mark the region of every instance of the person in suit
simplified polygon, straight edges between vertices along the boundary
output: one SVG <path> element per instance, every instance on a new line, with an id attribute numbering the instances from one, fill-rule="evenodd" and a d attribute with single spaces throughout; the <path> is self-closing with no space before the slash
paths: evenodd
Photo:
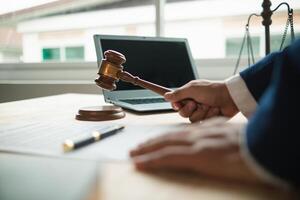
<path id="1" fill-rule="evenodd" d="M 224 81 L 217 82 L 201 80 L 194 80 L 176 90 L 165 95 L 165 99 L 171 102 L 174 109 L 178 111 L 181 116 L 189 118 L 191 123 L 218 116 L 223 117 L 206 120 L 202 123 L 192 124 L 189 128 L 155 138 L 145 142 L 132 150 L 130 154 L 137 169 L 143 170 L 152 169 L 170 169 L 194 171 L 206 175 L 227 179 L 255 183 L 266 183 L 283 187 L 298 187 L 300 183 L 300 134 L 299 130 L 300 96 L 300 39 L 282 51 L 270 54 L 249 68 Z M 249 119 L 247 124 L 230 123 L 226 120 L 239 112 L 243 114 Z M 195 100 L 182 105 L 178 102 L 189 98 Z"/>

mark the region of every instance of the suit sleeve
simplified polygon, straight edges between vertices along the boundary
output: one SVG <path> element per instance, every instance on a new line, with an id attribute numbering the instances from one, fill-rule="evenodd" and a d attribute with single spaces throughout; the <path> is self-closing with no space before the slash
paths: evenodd
<path id="1" fill-rule="evenodd" d="M 299 40 L 293 45 L 287 48 L 279 54 L 272 54 L 277 57 L 272 59 L 272 63 L 274 66 L 274 71 L 270 85 L 261 99 L 260 105 L 248 124 L 244 140 L 246 148 L 250 156 L 256 163 L 260 167 L 275 177 L 288 183 L 300 187 L 300 125 L 299 127 L 300 120 L 299 116 L 300 110 L 300 55 L 300 42 Z M 257 83 L 253 85 L 259 86 L 262 79 L 258 79 Z M 254 75 L 258 77 L 263 75 Z M 265 84 L 264 80 L 261 84 Z"/>
<path id="2" fill-rule="evenodd" d="M 241 72 L 240 71 L 240 75 L 246 84 L 247 87 L 250 92 L 256 101 L 257 102 L 259 102 L 263 93 L 265 92 L 270 82 L 273 71 L 274 65 L 276 58 L 281 52 L 275 52 L 277 53 L 272 53 L 265 57 L 261 60 L 252 66 L 248 68 Z"/>
<path id="3" fill-rule="evenodd" d="M 238 75 L 236 75 L 225 80 L 226 85 L 230 94 L 236 105 L 241 112 L 245 116 L 249 119 L 255 111 L 257 107 L 257 102 L 259 102 L 263 93 L 265 92 L 270 83 L 271 78 L 273 71 L 274 66 L 275 58 L 283 52 L 279 52 L 277 53 L 273 53 L 267 56 L 255 64 L 251 67 L 243 71 Z"/>

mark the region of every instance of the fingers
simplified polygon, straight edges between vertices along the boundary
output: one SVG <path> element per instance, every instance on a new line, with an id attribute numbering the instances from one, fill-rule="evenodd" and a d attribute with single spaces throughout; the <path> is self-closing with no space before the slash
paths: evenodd
<path id="1" fill-rule="evenodd" d="M 217 93 L 216 88 L 212 86 L 213 82 L 212 81 L 202 80 L 194 80 L 171 92 L 167 92 L 164 96 L 166 101 L 173 102 L 177 102 L 186 99 L 193 99 L 196 101 L 207 104 L 213 103 L 214 102 L 210 102 L 212 96 L 217 96 L 213 93 Z"/>
<path id="2" fill-rule="evenodd" d="M 133 157 L 133 161 L 137 169 L 142 170 L 147 170 L 152 169 L 150 170 L 161 169 L 170 169 L 185 170 L 187 169 L 193 171 L 200 171 L 204 172 L 209 170 L 210 166 L 208 164 L 210 160 L 218 159 L 221 154 L 216 154 L 215 151 L 220 151 L 219 144 L 219 140 L 213 139 L 204 139 L 192 145 L 188 146 L 167 146 L 147 154 L 140 155 Z M 211 157 L 214 156 L 215 158 Z"/>
<path id="3" fill-rule="evenodd" d="M 178 111 L 179 110 L 186 106 L 188 106 L 190 110 L 196 109 L 196 106 L 198 103 L 191 99 L 186 99 L 184 100 L 183 100 L 179 102 L 171 102 L 171 104 L 174 110 Z"/>
<path id="4" fill-rule="evenodd" d="M 141 170 L 154 169 L 187 169 L 191 164 L 191 162 L 186 162 L 190 157 L 193 153 L 193 148 L 192 148 L 188 146 L 170 146 L 148 154 L 139 156 L 133 158 L 133 161 L 137 169 Z"/>
<path id="5" fill-rule="evenodd" d="M 205 118 L 208 119 L 216 116 L 220 116 L 221 113 L 219 108 L 215 107 L 211 108 L 210 108 L 207 113 Z"/>
<path id="6" fill-rule="evenodd" d="M 189 118 L 190 122 L 192 123 L 202 121 L 211 118 L 216 117 L 221 115 L 221 112 L 219 108 L 214 107 L 210 107 L 206 105 L 200 104 L 196 104 L 195 107 L 189 106 L 185 106 L 181 108 L 178 110 L 179 114 L 183 117 Z"/>
<path id="7" fill-rule="evenodd" d="M 144 143 L 141 144 L 130 152 L 130 156 L 132 157 L 149 153 L 154 152 L 165 147 L 170 146 L 188 146 L 193 145 L 193 143 L 200 139 L 202 140 L 206 138 L 215 137 L 213 138 L 219 137 L 220 134 L 218 130 L 223 127 L 218 127 L 221 125 L 225 123 L 225 118 L 215 118 L 201 124 L 197 126 L 191 127 L 176 133 L 172 133 L 166 134 L 156 138 L 149 140 Z"/>
<path id="8" fill-rule="evenodd" d="M 174 91 L 166 93 L 164 96 L 167 101 L 170 101 L 172 106 L 174 110 L 178 111 L 181 116 L 189 119 L 192 123 L 200 121 L 209 118 L 220 115 L 220 113 L 221 113 L 219 108 L 210 108 L 209 104 L 201 104 L 197 102 L 201 96 L 205 97 L 206 93 L 204 92 L 199 95 L 199 91 L 203 86 L 200 85 L 195 82 L 191 82 Z M 203 101 L 198 101 L 201 102 Z"/>
<path id="9" fill-rule="evenodd" d="M 233 127 L 224 126 L 225 118 L 215 118 L 203 123 L 203 125 L 198 125 L 199 131 L 194 134 L 195 135 L 201 134 L 201 130 L 206 137 L 192 138 L 188 136 L 194 135 L 190 132 L 180 132 L 177 134 L 169 134 L 149 141 L 137 148 L 141 153 L 132 154 L 133 162 L 138 170 L 187 170 L 200 173 L 203 175 L 207 175 L 222 178 L 227 178 L 239 180 L 245 180 L 256 181 L 253 175 L 241 158 L 240 153 L 240 148 L 239 135 L 233 134 L 234 138 L 232 139 L 228 137 L 228 128 L 230 128 L 230 133 L 236 129 Z M 183 138 L 189 138 L 186 140 Z"/>
<path id="10" fill-rule="evenodd" d="M 172 103 L 172 108 L 173 106 L 174 110 L 177 110 L 182 117 L 189 118 L 189 119 L 192 123 L 200 121 L 220 115 L 220 109 L 218 108 L 212 108 L 206 105 L 201 104 L 197 104 L 197 103 L 191 100 L 184 100 L 184 101 L 186 104 L 182 106 L 182 104 L 175 102 L 176 103 Z"/>
<path id="11" fill-rule="evenodd" d="M 190 121 L 193 122 L 200 121 L 206 118 L 206 114 L 209 108 L 210 107 L 202 104 L 199 104 L 192 100 L 185 100 L 181 102 L 185 103 L 182 105 L 183 104 L 178 102 L 172 103 L 172 108 L 173 106 L 174 110 L 177 110 L 181 116 L 186 118 L 190 118 Z M 217 109 L 213 109 L 213 112 L 209 114 L 212 115 L 214 115 L 215 113 L 219 113 Z"/>
<path id="12" fill-rule="evenodd" d="M 172 102 L 171 104 L 173 109 L 176 111 L 180 110 L 184 105 L 183 105 L 179 102 Z"/>
<path id="13" fill-rule="evenodd" d="M 183 117 L 189 117 L 193 114 L 196 109 L 197 109 L 198 105 L 197 103 L 191 100 L 186 100 L 182 103 L 185 103 L 185 105 L 179 109 L 179 114 Z"/>
<path id="14" fill-rule="evenodd" d="M 214 117 L 218 116 L 220 115 L 220 111 L 219 108 L 212 108 L 202 104 L 203 105 L 199 105 L 197 109 L 189 118 L 190 122 L 194 123 L 197 122 Z"/>
<path id="15" fill-rule="evenodd" d="M 186 89 L 184 85 L 183 87 L 179 88 L 178 89 L 171 92 L 166 92 L 164 96 L 165 100 L 172 102 L 178 102 L 184 99 L 191 98 L 191 94 L 190 90 Z"/>
<path id="16" fill-rule="evenodd" d="M 260 180 L 247 165 L 240 156 L 238 148 L 228 148 L 226 143 L 213 140 L 201 142 L 194 146 L 165 147 L 165 148 L 146 155 L 138 156 L 132 159 L 137 170 L 180 170 L 196 172 L 200 174 L 217 178 L 241 181 L 253 183 L 261 182 Z M 224 143 L 227 150 L 224 151 Z"/>
<path id="17" fill-rule="evenodd" d="M 197 109 L 189 118 L 190 122 L 194 123 L 195 122 L 199 121 L 204 120 L 207 112 L 209 108 L 210 107 L 203 105 L 199 105 L 198 103 Z"/>
<path id="18" fill-rule="evenodd" d="M 171 92 L 166 92 L 164 96 L 165 100 L 172 102 L 178 102 L 185 99 L 189 99 L 191 98 L 197 100 L 195 99 L 199 99 L 195 97 L 201 97 L 201 95 L 199 95 L 201 88 L 201 86 L 197 85 L 195 82 L 191 81 L 183 86 Z"/>
<path id="19" fill-rule="evenodd" d="M 183 146 L 187 145 L 191 145 L 192 143 L 189 139 L 186 132 L 178 132 L 177 134 L 173 133 L 165 135 L 162 136 L 154 139 L 152 139 L 144 143 L 139 145 L 137 148 L 130 151 L 130 156 L 133 157 L 139 155 L 145 154 L 156 151 L 163 148 L 167 146 L 172 146 L 183 145 Z"/>

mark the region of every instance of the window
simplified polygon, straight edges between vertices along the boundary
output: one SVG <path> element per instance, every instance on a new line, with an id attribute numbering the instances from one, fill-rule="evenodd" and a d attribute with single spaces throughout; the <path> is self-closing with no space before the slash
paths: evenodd
<path id="1" fill-rule="evenodd" d="M 277 51 L 281 48 L 280 47 L 282 40 L 282 35 L 272 35 L 270 39 L 271 47 L 271 51 Z M 290 32 L 289 32 L 286 37 L 283 47 L 283 48 L 290 44 L 291 43 L 291 39 Z M 298 38 L 300 35 L 300 33 L 295 33 L 295 37 Z"/>
<path id="2" fill-rule="evenodd" d="M 3 0 L 0 8 L 0 67 L 7 68 L 7 62 L 15 71 L 22 70 L 22 73 L 9 71 L 0 73 L 0 80 L 34 80 L 36 79 L 51 81 L 54 80 L 92 81 L 96 64 L 96 55 L 93 37 L 94 34 L 103 34 L 104 35 L 156 36 L 187 38 L 195 64 L 198 66 L 202 78 L 220 79 L 232 75 L 230 66 L 234 66 L 235 58 L 237 58 L 245 31 L 245 26 L 250 13 L 262 13 L 261 1 L 259 2 L 257 0 L 243 0 L 243 2 L 232 0 L 88 0 L 88 1 L 76 1 L 76 0 L 33 0 L 24 2 L 18 0 Z M 262 57 L 265 54 L 264 28 L 260 17 L 253 17 L 250 24 L 250 33 L 253 38 L 253 50 L 256 57 Z M 272 24 L 270 28 L 271 34 L 273 35 L 271 43 L 272 50 L 277 50 L 279 48 L 281 37 L 287 19 L 286 9 L 280 9 L 272 15 Z M 294 11 L 295 31 L 299 32 L 300 0 L 292 0 L 288 2 Z M 45 75 L 36 76 L 36 72 L 41 68 L 43 71 L 40 72 Z M 79 74 L 77 70 L 91 70 L 89 72 Z M 274 8 L 280 1 L 272 1 L 272 8 Z M 247 57 L 247 48 L 244 48 L 243 57 Z M 25 76 L 17 76 L 18 74 L 23 74 L 23 71 L 29 74 Z M 247 60 L 241 60 L 241 67 Z M 7 75 L 8 73 L 14 74 L 14 76 Z M 7 9 L 15 7 L 14 9 Z M 37 2 L 32 4 L 33 1 Z M 50 70 L 44 70 L 46 68 Z M 45 73 L 51 71 L 51 73 Z"/>
<path id="3" fill-rule="evenodd" d="M 142 36 L 156 36 L 155 24 L 156 16 L 155 4 L 156 0 L 124 0 L 112 1 L 108 0 L 90 1 L 36 0 L 36 4 L 21 3 L 17 0 L 10 0 L 11 5 L 17 6 L 14 10 L 9 9 L 3 1 L 0 11 L 0 62 L 41 62 L 56 61 L 65 62 L 82 61 L 87 62 L 96 60 L 93 38 L 93 34 L 133 35 Z M 234 0 L 166 0 L 166 4 L 162 6 L 164 19 L 162 24 L 163 36 L 170 37 L 182 37 L 188 39 L 194 58 L 199 59 L 230 58 L 236 56 L 240 46 L 239 38 L 243 37 L 245 25 L 249 14 L 253 12 L 258 13 L 262 11 L 261 3 L 254 0 L 244 0 L 242 4 Z M 273 39 L 272 50 L 277 49 L 280 44 L 280 39 L 287 16 L 286 9 L 280 9 L 272 17 L 271 33 L 279 37 Z M 264 31 L 261 22 L 261 18 L 252 18 L 250 26 L 251 35 L 256 36 L 253 42 L 255 55 L 263 56 L 264 43 L 263 38 Z M 300 2 L 295 0 L 289 2 L 294 11 L 294 21 L 299 20 L 300 12 Z M 295 31 L 299 29 L 295 22 Z M 45 49 L 40 57 L 42 48 Z M 274 1 L 274 6 L 279 3 Z M 23 5 L 23 10 L 18 10 Z"/>
<path id="4" fill-rule="evenodd" d="M 60 61 L 61 56 L 60 53 L 60 48 L 44 48 L 43 47 L 42 52 L 43 61 Z"/>
<path id="5" fill-rule="evenodd" d="M 73 47 L 69 47 L 51 48 L 43 48 L 42 51 L 43 62 L 56 61 L 54 62 L 65 61 L 72 61 L 70 62 L 77 61 L 84 61 L 84 47 L 82 46 L 71 46 Z"/>
<path id="6" fill-rule="evenodd" d="M 241 38 L 227 38 L 226 41 L 226 57 L 231 58 L 237 58 L 242 44 L 243 38 L 239 37 Z M 263 56 L 264 55 L 264 51 L 260 48 L 261 46 L 261 41 L 263 41 L 263 39 L 264 35 L 262 36 L 257 36 L 251 37 L 252 42 L 253 52 L 255 57 Z M 271 52 L 278 51 L 279 51 L 282 39 L 282 35 L 276 34 L 272 35 L 271 34 L 270 40 L 271 48 Z M 288 46 L 291 42 L 291 40 L 290 33 L 288 33 L 283 46 L 284 47 Z M 247 57 L 248 55 L 246 42 L 242 53 L 242 57 Z M 295 37 L 298 38 L 300 35 L 300 33 L 295 33 Z"/>
<path id="7" fill-rule="evenodd" d="M 84 47 L 80 46 L 76 47 L 66 47 L 65 50 L 66 60 L 69 61 L 77 61 L 84 60 Z"/>
<path id="8" fill-rule="evenodd" d="M 237 58 L 239 55 L 240 50 L 242 45 L 243 39 L 244 38 L 230 38 L 226 39 L 226 57 L 231 58 Z M 258 37 L 251 37 L 254 57 L 258 57 L 260 54 L 260 38 Z M 246 57 L 248 54 L 246 42 L 245 43 L 242 54 L 243 57 Z"/>
<path id="9" fill-rule="evenodd" d="M 204 59 L 225 58 L 233 58 L 237 57 L 242 43 L 242 39 L 244 35 L 247 19 L 250 13 L 261 13 L 262 9 L 261 5 L 262 1 L 250 0 L 244 0 L 243 2 L 232 0 L 218 0 L 210 1 L 206 0 L 186 1 L 179 1 L 167 0 L 167 4 L 165 8 L 165 35 L 173 37 L 184 37 L 188 38 L 194 58 Z M 258 17 L 252 17 L 250 24 L 250 32 L 253 39 L 253 45 L 254 55 L 259 57 L 264 56 L 265 49 L 264 44 L 264 28 L 262 24 L 262 18 Z M 282 34 L 287 17 L 286 8 L 280 9 L 272 15 L 271 35 L 280 35 Z M 296 22 L 300 15 L 300 1 L 289 1 L 290 6 L 294 9 L 294 21 L 295 30 L 299 29 Z M 277 44 L 281 39 L 273 39 L 277 42 L 274 42 L 273 49 L 278 49 L 280 44 Z M 272 1 L 272 6 L 273 8 L 279 4 L 279 2 Z M 244 48 L 243 56 L 247 55 L 247 48 Z"/>
<path id="10" fill-rule="evenodd" d="M 154 0 L 141 1 L 137 0 L 130 1 L 124 0 L 112 1 L 108 0 L 94 1 L 78 1 L 48 0 L 37 0 L 24 3 L 20 3 L 19 0 L 12 0 L 8 1 L 4 0 L 0 9 L 0 63 L 7 62 L 35 63 L 50 62 L 72 62 L 76 61 L 85 62 L 96 61 L 96 57 L 93 36 L 95 34 L 129 35 L 150 36 L 155 36 L 155 11 Z M 16 9 L 11 10 L 12 6 Z"/>

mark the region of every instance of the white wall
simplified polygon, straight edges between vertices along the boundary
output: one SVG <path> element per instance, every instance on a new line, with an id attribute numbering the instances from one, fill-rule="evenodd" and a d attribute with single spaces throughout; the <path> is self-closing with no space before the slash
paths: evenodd
<path id="1" fill-rule="evenodd" d="M 23 58 L 22 58 L 24 62 L 41 62 L 41 50 L 40 52 L 41 45 L 39 40 L 38 33 L 25 33 L 27 34 L 23 34 L 22 42 L 23 50 Z"/>
<path id="2" fill-rule="evenodd" d="M 182 21 L 176 22 L 178 21 L 173 21 L 166 24 L 165 34 L 171 37 L 181 37 L 188 38 L 189 43 L 192 50 L 193 56 L 196 58 L 221 58 L 225 56 L 224 33 L 221 19 L 208 19 L 204 20 Z"/>

